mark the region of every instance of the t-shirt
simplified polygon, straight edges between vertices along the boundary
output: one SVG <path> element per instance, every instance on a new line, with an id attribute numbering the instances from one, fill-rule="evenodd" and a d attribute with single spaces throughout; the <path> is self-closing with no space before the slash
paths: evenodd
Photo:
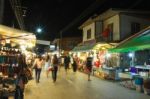
<path id="1" fill-rule="evenodd" d="M 87 67 L 92 67 L 92 57 L 87 57 L 86 64 Z"/>

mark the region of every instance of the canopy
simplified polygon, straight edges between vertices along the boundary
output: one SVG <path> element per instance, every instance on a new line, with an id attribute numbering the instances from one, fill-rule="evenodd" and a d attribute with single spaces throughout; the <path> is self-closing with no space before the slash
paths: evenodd
<path id="1" fill-rule="evenodd" d="M 103 42 L 101 43 L 99 42 L 95 44 L 83 45 L 77 46 L 71 51 L 81 51 L 94 50 L 101 50 L 113 48 L 115 46 L 116 46 L 117 43 L 109 43 Z"/>
<path id="2" fill-rule="evenodd" d="M 111 52 L 126 52 L 135 51 L 147 49 L 150 49 L 150 27 L 149 27 L 144 30 L 130 37 L 123 41 L 115 48 L 108 50 Z"/>
<path id="3" fill-rule="evenodd" d="M 0 34 L 1 38 L 0 36 L 0 41 L 5 40 L 9 40 L 18 44 L 23 45 L 31 46 L 35 46 L 36 42 L 36 36 L 32 33 L 31 33 L 24 31 L 12 28 L 7 26 L 1 25 L 0 26 Z"/>
<path id="4" fill-rule="evenodd" d="M 92 50 L 95 44 L 90 44 L 88 45 L 84 45 L 76 46 L 75 49 L 74 47 L 72 51 L 83 51 Z"/>
<path id="5" fill-rule="evenodd" d="M 95 50 L 105 50 L 106 49 L 107 50 L 111 48 L 113 48 L 118 44 L 116 43 L 110 43 L 102 42 L 100 43 L 101 42 L 97 43 L 96 44 L 93 48 Z"/>

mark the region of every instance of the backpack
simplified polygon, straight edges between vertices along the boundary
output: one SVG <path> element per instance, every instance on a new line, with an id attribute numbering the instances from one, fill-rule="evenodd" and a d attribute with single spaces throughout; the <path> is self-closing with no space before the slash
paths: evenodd
<path id="1" fill-rule="evenodd" d="M 56 58 L 54 59 L 53 60 L 53 64 L 58 64 L 58 59 Z"/>
<path id="2" fill-rule="evenodd" d="M 88 67 L 92 67 L 92 58 L 90 57 L 87 58 L 86 66 Z"/>

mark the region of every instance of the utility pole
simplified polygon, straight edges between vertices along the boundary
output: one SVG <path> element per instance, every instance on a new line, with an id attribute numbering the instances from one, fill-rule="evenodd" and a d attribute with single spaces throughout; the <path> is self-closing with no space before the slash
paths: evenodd
<path id="1" fill-rule="evenodd" d="M 60 35 L 59 46 L 59 57 L 61 55 L 62 49 L 62 31 L 60 31 Z"/>
<path id="2" fill-rule="evenodd" d="M 9 0 L 11 6 L 13 10 L 18 23 L 21 30 L 24 30 L 25 28 L 24 24 L 23 15 L 26 13 L 21 10 L 25 7 L 22 7 L 21 5 L 21 1 L 19 0 Z"/>
<path id="3" fill-rule="evenodd" d="M 4 0 L 0 0 L 0 24 L 2 24 L 3 20 L 4 8 Z"/>

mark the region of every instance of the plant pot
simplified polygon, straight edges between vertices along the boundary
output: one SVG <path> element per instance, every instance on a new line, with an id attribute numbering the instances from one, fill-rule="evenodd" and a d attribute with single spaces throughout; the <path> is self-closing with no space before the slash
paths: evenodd
<path id="1" fill-rule="evenodd" d="M 144 88 L 149 89 L 150 89 L 150 79 L 146 79 L 145 81 L 144 79 Z"/>
<path id="2" fill-rule="evenodd" d="M 149 95 L 150 95 L 150 89 L 148 89 L 144 88 L 144 94 Z"/>
<path id="3" fill-rule="evenodd" d="M 138 85 L 143 85 L 143 78 L 138 77 L 138 78 L 135 79 L 135 84 Z"/>
<path id="4" fill-rule="evenodd" d="M 136 85 L 136 91 L 138 92 L 142 92 L 143 90 L 143 86 L 141 85 Z"/>

